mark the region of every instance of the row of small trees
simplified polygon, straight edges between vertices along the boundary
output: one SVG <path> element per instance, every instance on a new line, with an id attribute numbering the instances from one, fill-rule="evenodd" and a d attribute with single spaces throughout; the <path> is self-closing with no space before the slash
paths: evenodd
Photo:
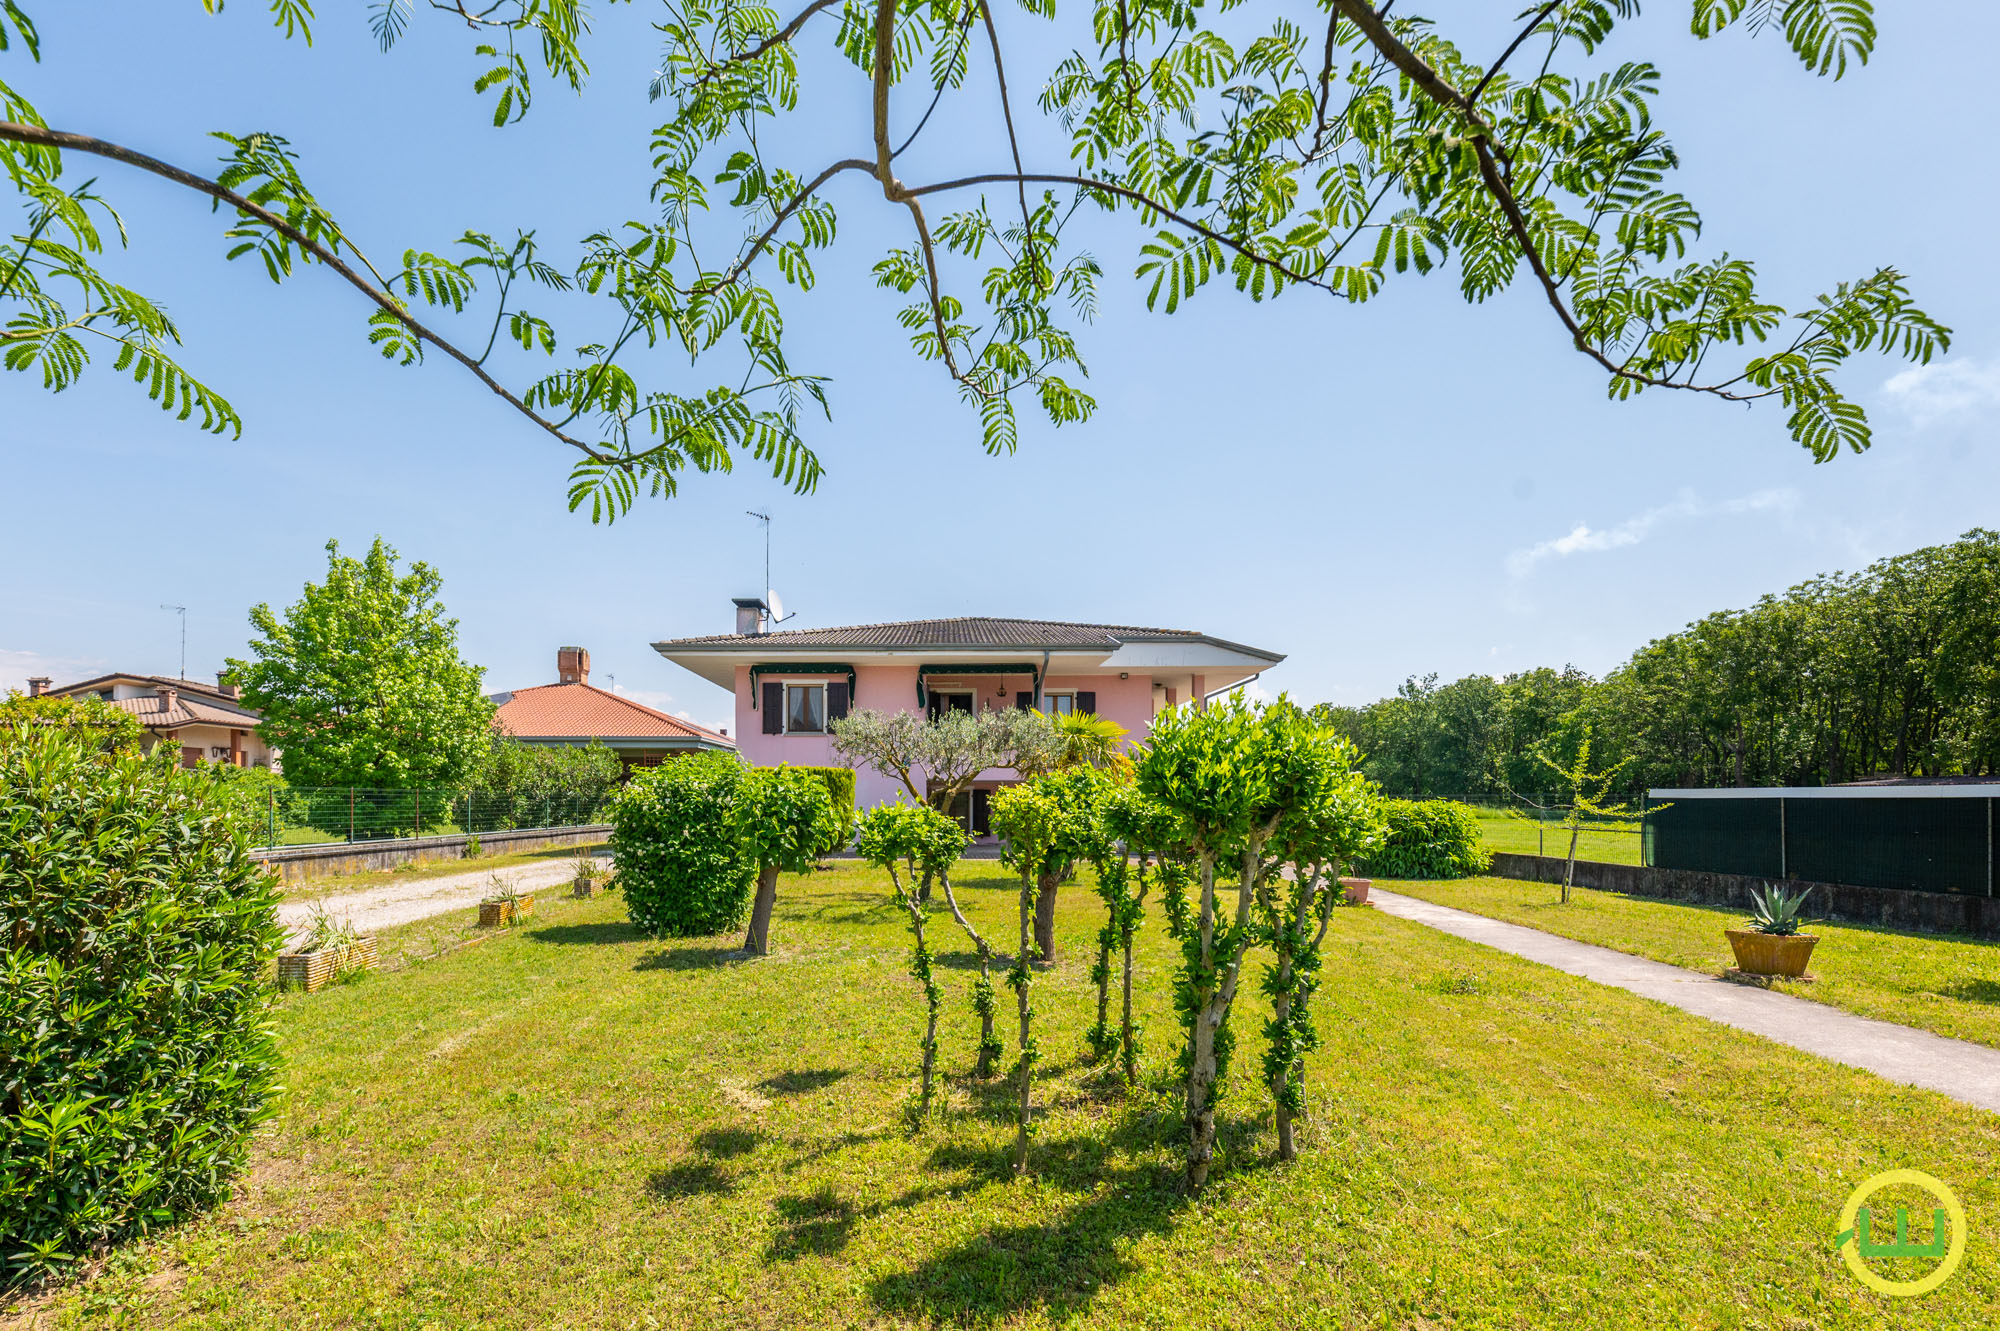
<path id="1" fill-rule="evenodd" d="M 1113 1056 L 1128 1085 L 1137 1081 L 1140 1049 L 1133 1009 L 1133 948 L 1149 895 L 1157 894 L 1182 957 L 1174 979 L 1174 1006 L 1181 1026 L 1188 1183 L 1198 1189 L 1208 1177 L 1214 1150 L 1216 1108 L 1235 1042 L 1230 1019 L 1247 960 L 1256 948 L 1269 951 L 1263 986 L 1273 1004 L 1262 1071 L 1276 1106 L 1280 1157 L 1296 1157 L 1295 1125 L 1304 1112 L 1305 1059 L 1316 1043 L 1310 1008 L 1320 975 L 1320 954 L 1345 865 L 1377 845 L 1385 832 L 1381 799 L 1359 772 L 1353 746 L 1286 700 L 1261 708 L 1237 699 L 1205 710 L 1181 709 L 1161 716 L 1128 779 L 1084 764 L 1036 776 L 993 794 L 992 825 L 1019 880 L 1015 950 L 1004 979 L 1017 1001 L 1015 1171 L 1028 1171 L 1038 1048 L 1032 992 L 1038 970 L 1055 959 L 1054 913 L 1060 887 L 1087 863 L 1107 909 L 1091 974 L 1097 989 L 1097 1020 L 1086 1036 L 1094 1057 Z M 991 1076 L 1003 1051 L 995 1035 L 996 995 L 990 976 L 996 949 L 963 914 L 949 872 L 967 842 L 963 829 L 932 807 L 897 805 L 872 810 L 861 819 L 859 845 L 864 856 L 887 870 L 916 940 L 911 963 L 927 1007 L 917 1108 L 927 1111 L 933 1098 L 941 993 L 932 973 L 927 904 L 917 890 L 922 876 L 937 880 L 954 921 L 972 943 L 980 964 L 971 1004 L 981 1026 L 975 1076 Z M 1115 965 L 1118 1000 L 1116 1028 L 1110 1015 Z"/>

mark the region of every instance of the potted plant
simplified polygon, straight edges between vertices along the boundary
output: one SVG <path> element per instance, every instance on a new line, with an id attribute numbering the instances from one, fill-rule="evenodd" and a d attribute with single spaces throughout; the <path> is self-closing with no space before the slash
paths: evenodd
<path id="1" fill-rule="evenodd" d="M 1343 877 L 1338 880 L 1344 892 L 1346 903 L 1352 905 L 1364 905 L 1368 903 L 1372 880 L 1367 878 Z"/>
<path id="2" fill-rule="evenodd" d="M 594 855 L 586 850 L 575 856 L 573 864 L 573 876 L 571 882 L 571 897 L 580 899 L 591 897 L 595 892 L 598 881 L 603 875 L 603 869 Z"/>
<path id="3" fill-rule="evenodd" d="M 277 960 L 278 980 L 281 988 L 314 992 L 339 976 L 375 968 L 378 962 L 374 937 L 360 937 L 349 920 L 334 921 L 323 909 L 316 909 L 307 929 L 293 949 L 280 955 Z"/>
<path id="4" fill-rule="evenodd" d="M 1725 930 L 1740 972 L 1747 975 L 1804 978 L 1807 964 L 1817 941 L 1817 936 L 1800 932 L 1804 920 L 1801 909 L 1812 888 L 1790 893 L 1776 883 L 1752 890 L 1749 928 Z"/>
<path id="5" fill-rule="evenodd" d="M 534 895 L 519 892 L 511 883 L 495 872 L 489 879 L 490 893 L 479 902 L 479 928 L 510 926 L 533 915 Z"/>

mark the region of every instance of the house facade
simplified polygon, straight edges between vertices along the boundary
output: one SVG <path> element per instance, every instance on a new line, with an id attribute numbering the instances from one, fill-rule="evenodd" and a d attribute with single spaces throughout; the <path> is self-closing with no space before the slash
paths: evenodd
<path id="1" fill-rule="evenodd" d="M 558 649 L 556 683 L 489 695 L 495 707 L 494 727 L 525 743 L 555 746 L 584 745 L 596 740 L 615 750 L 626 768 L 655 766 L 676 755 L 694 751 L 735 751 L 735 746 L 726 734 L 715 732 L 590 684 L 590 656 L 583 647 L 567 646 Z"/>
<path id="2" fill-rule="evenodd" d="M 191 768 L 204 761 L 247 767 L 280 767 L 280 755 L 258 735 L 261 713 L 242 704 L 238 687 L 219 678 L 215 684 L 178 678 L 116 673 L 57 688 L 46 676 L 28 680 L 30 696 L 96 697 L 134 716 L 144 728 L 142 747 L 148 752 L 162 742 L 179 748 L 181 766 Z"/>
<path id="3" fill-rule="evenodd" d="M 1145 738 L 1155 715 L 1237 687 L 1284 659 L 1282 655 L 1189 630 L 982 617 L 923 620 L 836 628 L 770 631 L 768 610 L 760 600 L 737 600 L 737 633 L 654 643 L 664 658 L 732 691 L 739 750 L 752 764 L 846 766 L 831 744 L 829 725 L 855 708 L 937 715 L 947 709 L 980 712 L 1012 707 L 1095 713 L 1125 728 L 1127 744 Z M 902 792 L 896 779 L 870 770 L 857 771 L 857 803 L 864 807 L 892 801 Z M 983 832 L 985 800 L 993 788 L 1018 779 L 1010 769 L 994 769 L 982 775 L 962 816 Z"/>

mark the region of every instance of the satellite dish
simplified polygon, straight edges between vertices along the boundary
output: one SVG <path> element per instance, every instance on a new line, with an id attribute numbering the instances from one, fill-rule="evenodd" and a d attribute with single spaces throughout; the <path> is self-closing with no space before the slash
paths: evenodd
<path id="1" fill-rule="evenodd" d="M 785 614 L 780 597 L 774 589 L 767 589 L 766 596 L 766 602 L 773 624 L 782 622 L 789 617 Z"/>

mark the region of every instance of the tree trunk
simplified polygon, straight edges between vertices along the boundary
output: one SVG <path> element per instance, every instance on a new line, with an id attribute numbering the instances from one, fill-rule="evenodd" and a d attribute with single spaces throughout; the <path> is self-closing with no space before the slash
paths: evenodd
<path id="1" fill-rule="evenodd" d="M 743 947 L 744 952 L 757 956 L 768 955 L 768 929 L 774 903 L 777 882 L 780 870 L 777 865 L 765 865 L 760 868 L 750 923 Z"/>
<path id="2" fill-rule="evenodd" d="M 1111 931 L 1108 926 L 1100 936 L 1097 960 L 1094 972 L 1097 978 L 1096 1007 L 1096 1022 L 1091 1034 L 1091 1061 L 1095 1062 L 1109 1052 L 1108 1006 L 1110 983 L 1110 958 L 1112 943 Z"/>
<path id="3" fill-rule="evenodd" d="M 932 898 L 933 880 L 933 871 L 929 868 L 925 868 L 920 875 L 917 899 L 922 904 L 928 904 Z"/>
<path id="4" fill-rule="evenodd" d="M 1136 1062 L 1137 1056 L 1132 1014 L 1134 929 L 1128 926 L 1122 932 L 1122 1002 L 1120 1044 L 1122 1069 L 1128 1087 L 1136 1086 Z"/>
<path id="5" fill-rule="evenodd" d="M 979 990 L 985 997 L 985 1001 L 980 1007 L 981 1028 L 974 1077 L 983 1080 L 992 1076 L 995 1051 L 1001 1047 L 994 1035 L 994 1021 L 995 1015 L 990 978 L 990 952 L 982 943 L 978 950 L 980 971 Z"/>
<path id="6" fill-rule="evenodd" d="M 1019 947 L 1017 971 L 1019 982 L 1016 986 L 1019 1026 L 1017 1132 L 1014 1150 L 1014 1172 L 1018 1177 L 1027 1174 L 1028 1147 L 1031 1101 L 1033 1055 L 1031 1033 L 1031 988 L 1034 953 L 1031 879 L 1024 873 L 1019 896 Z"/>
<path id="7" fill-rule="evenodd" d="M 1561 899 L 1562 904 L 1568 904 L 1571 898 L 1574 869 L 1576 861 L 1578 839 L 1581 827 L 1572 825 Z"/>
<path id="8" fill-rule="evenodd" d="M 1055 922 L 1058 889 L 1061 881 L 1061 874 L 1042 874 L 1040 878 L 1034 902 L 1034 941 L 1039 954 L 1039 963 L 1046 967 L 1054 964 L 1056 959 Z"/>
<path id="9" fill-rule="evenodd" d="M 1289 1162 L 1296 1159 L 1293 1119 L 1284 1099 L 1292 1070 L 1289 1062 L 1278 1068 L 1272 1085 L 1276 1114 L 1279 1160 Z M 1277 973 L 1278 992 L 1274 1002 L 1275 1025 L 1281 1031 L 1291 1015 L 1292 999 L 1290 989 L 1292 978 L 1292 961 L 1288 952 L 1281 957 Z"/>
<path id="10" fill-rule="evenodd" d="M 924 919 L 921 910 L 913 911 L 913 926 L 916 937 L 917 956 L 925 959 L 925 973 L 923 977 L 927 1004 L 927 1031 L 922 1050 L 920 1116 L 927 1117 L 932 1100 L 936 1059 L 939 1006 L 935 982 L 929 977 L 924 932 Z"/>

